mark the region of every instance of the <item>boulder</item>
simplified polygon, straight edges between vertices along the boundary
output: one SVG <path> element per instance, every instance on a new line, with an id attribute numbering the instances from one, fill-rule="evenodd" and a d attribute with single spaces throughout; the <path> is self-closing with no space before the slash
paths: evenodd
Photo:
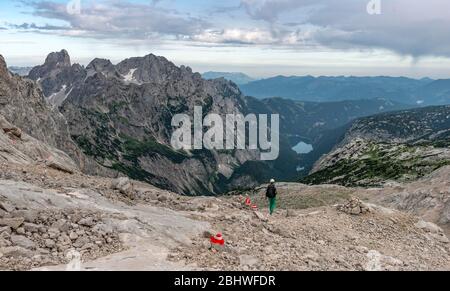
<path id="1" fill-rule="evenodd" d="M 345 213 L 352 215 L 361 215 L 370 212 L 370 207 L 365 204 L 359 199 L 355 197 L 352 197 L 351 199 L 347 201 L 347 203 L 342 205 L 338 205 L 337 209 Z"/>
<path id="2" fill-rule="evenodd" d="M 39 232 L 39 230 L 41 226 L 31 223 L 25 222 L 23 226 L 26 232 L 35 233 Z"/>
<path id="3" fill-rule="evenodd" d="M 3 233 L 11 234 L 12 232 L 11 228 L 8 226 L 3 226 L 5 227 L 0 227 L 0 235 Z"/>
<path id="4" fill-rule="evenodd" d="M 15 207 L 9 203 L 7 202 L 0 201 L 0 209 L 4 209 L 3 210 L 10 213 L 14 211 L 15 209 Z"/>
<path id="5" fill-rule="evenodd" d="M 47 160 L 46 163 L 47 167 L 63 172 L 70 174 L 72 174 L 74 173 L 74 169 L 70 166 L 60 162 L 53 160 Z"/>
<path id="6" fill-rule="evenodd" d="M 10 227 L 15 230 L 18 228 L 24 223 L 25 219 L 21 217 L 16 217 L 18 218 L 4 218 L 0 219 L 0 227 L 2 226 L 6 226 Z"/>
<path id="7" fill-rule="evenodd" d="M 22 138 L 22 131 L 21 129 L 14 127 L 10 127 L 12 128 L 3 128 L 4 133 L 8 134 L 9 136 L 14 137 L 20 139 Z"/>
<path id="8" fill-rule="evenodd" d="M 258 211 L 255 211 L 253 212 L 256 217 L 260 220 L 266 222 L 268 220 L 262 213 Z"/>
<path id="9" fill-rule="evenodd" d="M 112 189 L 117 190 L 121 193 L 131 198 L 134 196 L 134 192 L 133 185 L 130 180 L 130 179 L 125 177 L 121 177 L 112 181 L 111 186 Z"/>
<path id="10" fill-rule="evenodd" d="M 54 248 L 56 244 L 54 240 L 50 239 L 46 239 L 45 242 L 45 246 L 50 249 Z"/>
<path id="11" fill-rule="evenodd" d="M 94 219 L 95 218 L 89 217 L 85 218 L 84 218 L 79 221 L 78 222 L 79 225 L 90 227 L 93 227 L 96 223 Z"/>
<path id="12" fill-rule="evenodd" d="M 23 217 L 26 222 L 33 223 L 38 219 L 38 211 L 32 210 L 17 210 L 19 211 L 15 211 L 12 213 L 12 217 L 21 218 Z"/>
<path id="13" fill-rule="evenodd" d="M 420 220 L 419 222 L 415 224 L 416 227 L 430 233 L 434 233 L 434 234 L 438 233 L 442 233 L 443 231 L 440 227 L 433 223 L 424 221 L 425 220 Z"/>
<path id="14" fill-rule="evenodd" d="M 33 241 L 22 235 L 11 235 L 11 242 L 15 245 L 22 247 L 26 249 L 30 249 L 32 250 L 36 248 L 36 244 Z"/>
<path id="15" fill-rule="evenodd" d="M 34 252 L 22 247 L 16 246 L 10 246 L 12 247 L 8 247 L 0 248 L 0 253 L 1 253 L 6 257 L 10 257 L 17 258 L 24 257 L 29 258 L 33 257 L 34 253 Z"/>

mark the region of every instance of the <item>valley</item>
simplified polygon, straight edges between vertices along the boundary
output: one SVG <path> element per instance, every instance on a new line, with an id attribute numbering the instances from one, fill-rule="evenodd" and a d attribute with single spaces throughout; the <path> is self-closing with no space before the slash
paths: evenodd
<path id="1" fill-rule="evenodd" d="M 243 95 L 238 86 L 223 79 L 205 80 L 187 67 L 178 67 L 164 58 L 152 55 L 128 59 L 116 65 L 107 60 L 95 59 L 86 67 L 71 63 L 67 50 L 49 55 L 43 66 L 35 67 L 26 79 L 10 72 L 0 56 L 0 270 L 66 270 L 75 254 L 80 256 L 82 270 L 223 270 L 234 271 L 283 270 L 288 271 L 311 270 L 449 270 L 450 177 L 448 132 L 450 114 L 448 106 L 417 108 L 383 99 L 343 101 L 324 103 L 296 101 L 279 98 L 259 99 Z M 280 157 L 274 161 L 258 161 L 258 151 L 176 150 L 170 144 L 172 115 L 192 112 L 196 106 L 201 106 L 204 113 L 229 114 L 280 114 Z M 269 216 L 265 197 L 266 181 L 277 178 L 279 208 L 273 216 Z M 210 252 L 210 236 L 222 233 L 227 245 L 221 253 Z M 255 208 L 244 205 L 245 198 L 249 198 Z"/>

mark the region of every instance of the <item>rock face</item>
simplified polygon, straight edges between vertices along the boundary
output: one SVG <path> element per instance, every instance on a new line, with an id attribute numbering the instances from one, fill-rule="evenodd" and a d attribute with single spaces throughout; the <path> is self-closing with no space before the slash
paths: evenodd
<path id="1" fill-rule="evenodd" d="M 71 136 L 88 156 L 92 157 L 104 167 L 121 172 L 132 178 L 142 180 L 176 192 L 191 195 L 220 193 L 227 190 L 233 171 L 248 160 L 252 160 L 259 156 L 257 152 L 245 151 L 234 153 L 200 150 L 188 153 L 173 150 L 170 145 L 171 136 L 174 129 L 171 125 L 172 116 L 179 113 L 185 113 L 193 118 L 194 106 L 202 106 L 205 115 L 212 112 L 221 114 L 244 113 L 244 98 L 235 84 L 224 80 L 207 81 L 187 67 L 178 67 L 164 58 L 150 55 L 144 57 L 128 59 L 114 66 L 109 60 L 95 59 L 85 68 L 71 66 L 65 51 L 48 56 L 45 65 L 35 68 L 29 76 L 40 83 L 46 95 L 50 99 L 64 87 L 67 93 L 59 109 L 67 120 Z"/>
<path id="2" fill-rule="evenodd" d="M 61 52 L 56 52 L 49 54 L 44 64 L 36 67 L 31 70 L 28 76 L 31 79 L 36 81 L 42 88 L 45 96 L 47 96 L 50 103 L 57 106 L 61 105 L 67 96 L 73 84 L 82 80 L 86 77 L 86 73 L 83 67 L 77 64 L 71 65 L 70 56 L 66 50 L 62 50 Z"/>
<path id="3" fill-rule="evenodd" d="M 28 140 L 28 149 L 32 150 L 29 146 L 37 141 L 30 139 L 30 136 L 42 142 L 41 147 L 49 148 L 49 146 L 62 150 L 74 160 L 79 168 L 88 173 L 96 174 L 113 175 L 112 172 L 99 166 L 95 161 L 84 155 L 76 143 L 74 143 L 70 136 L 66 120 L 62 114 L 49 106 L 40 88 L 32 81 L 21 77 L 17 75 L 11 75 L 7 69 L 3 57 L 0 56 L 0 109 L 1 121 L 13 124 L 11 128 L 3 126 L 3 132 L 9 132 L 17 137 L 22 136 L 24 131 L 28 136 L 24 144 L 26 145 Z M 66 67 L 68 60 L 66 56 L 52 55 L 49 59 L 48 67 L 59 69 Z M 49 156 L 40 158 L 47 159 Z"/>
<path id="4" fill-rule="evenodd" d="M 24 165 L 29 165 L 37 163 L 41 163 L 53 168 L 70 173 L 79 171 L 77 164 L 65 153 L 34 138 L 24 133 L 18 128 L 11 124 L 0 114 L 0 162 L 6 162 Z"/>
<path id="5" fill-rule="evenodd" d="M 405 212 L 411 213 L 422 217 L 427 223 L 422 222 L 416 225 L 425 228 L 432 229 L 433 225 L 427 222 L 431 222 L 436 224 L 443 228 L 446 233 L 450 236 L 450 166 L 445 166 L 420 180 L 409 183 L 387 183 L 384 187 L 379 189 L 375 188 L 365 190 L 365 197 L 375 204 L 379 204 Z"/>

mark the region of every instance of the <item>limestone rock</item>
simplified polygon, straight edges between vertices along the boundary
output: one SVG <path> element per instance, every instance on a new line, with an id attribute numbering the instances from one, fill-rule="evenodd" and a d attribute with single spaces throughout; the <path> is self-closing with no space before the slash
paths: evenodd
<path id="1" fill-rule="evenodd" d="M 442 233 L 443 231 L 440 227 L 433 223 L 424 221 L 425 220 L 420 220 L 419 222 L 414 225 L 417 227 L 417 228 L 425 230 L 427 232 L 434 233 L 434 234 L 438 233 Z"/>
<path id="2" fill-rule="evenodd" d="M 19 228 L 24 222 L 25 220 L 26 219 L 18 217 L 20 218 L 1 218 L 0 221 L 0 226 L 7 226 L 13 228 L 11 229 L 15 229 Z"/>
<path id="3" fill-rule="evenodd" d="M 11 235 L 11 242 L 15 245 L 28 249 L 32 249 L 31 250 L 36 248 L 36 244 L 33 241 L 22 235 Z"/>

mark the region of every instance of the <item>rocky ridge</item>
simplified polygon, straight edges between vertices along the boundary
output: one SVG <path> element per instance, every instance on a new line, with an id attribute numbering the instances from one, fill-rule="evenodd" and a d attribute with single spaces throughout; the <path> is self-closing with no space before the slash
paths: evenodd
<path id="1" fill-rule="evenodd" d="M 450 142 L 450 106 L 440 106 L 377 115 L 355 121 L 347 132 L 342 141 L 328 154 L 323 156 L 315 165 L 309 176 L 300 181 L 313 184 L 333 183 L 349 186 L 377 186 L 391 180 L 398 181 L 414 181 L 429 174 L 442 167 L 450 164 L 450 152 L 449 148 Z"/>
<path id="2" fill-rule="evenodd" d="M 172 116 L 183 112 L 193 117 L 194 106 L 202 106 L 204 115 L 211 113 L 217 113 L 222 115 L 243 112 L 243 97 L 237 86 L 225 80 L 203 80 L 201 75 L 184 66 L 178 67 L 164 58 L 151 55 L 125 60 L 114 66 L 109 60 L 95 59 L 85 68 L 78 65 L 72 65 L 66 51 L 50 54 L 44 64 L 33 69 L 29 76 L 43 87 L 44 93 L 51 102 L 56 98 L 58 102 L 53 102 L 67 120 L 68 127 L 71 137 L 86 155 L 93 158 L 104 167 L 124 174 L 132 178 L 142 180 L 176 192 L 190 195 L 223 193 L 227 189 L 234 170 L 247 161 L 256 159 L 259 155 L 256 151 L 241 151 L 237 153 L 201 150 L 187 152 L 172 150 L 170 143 L 172 133 L 175 129 L 171 125 Z"/>

